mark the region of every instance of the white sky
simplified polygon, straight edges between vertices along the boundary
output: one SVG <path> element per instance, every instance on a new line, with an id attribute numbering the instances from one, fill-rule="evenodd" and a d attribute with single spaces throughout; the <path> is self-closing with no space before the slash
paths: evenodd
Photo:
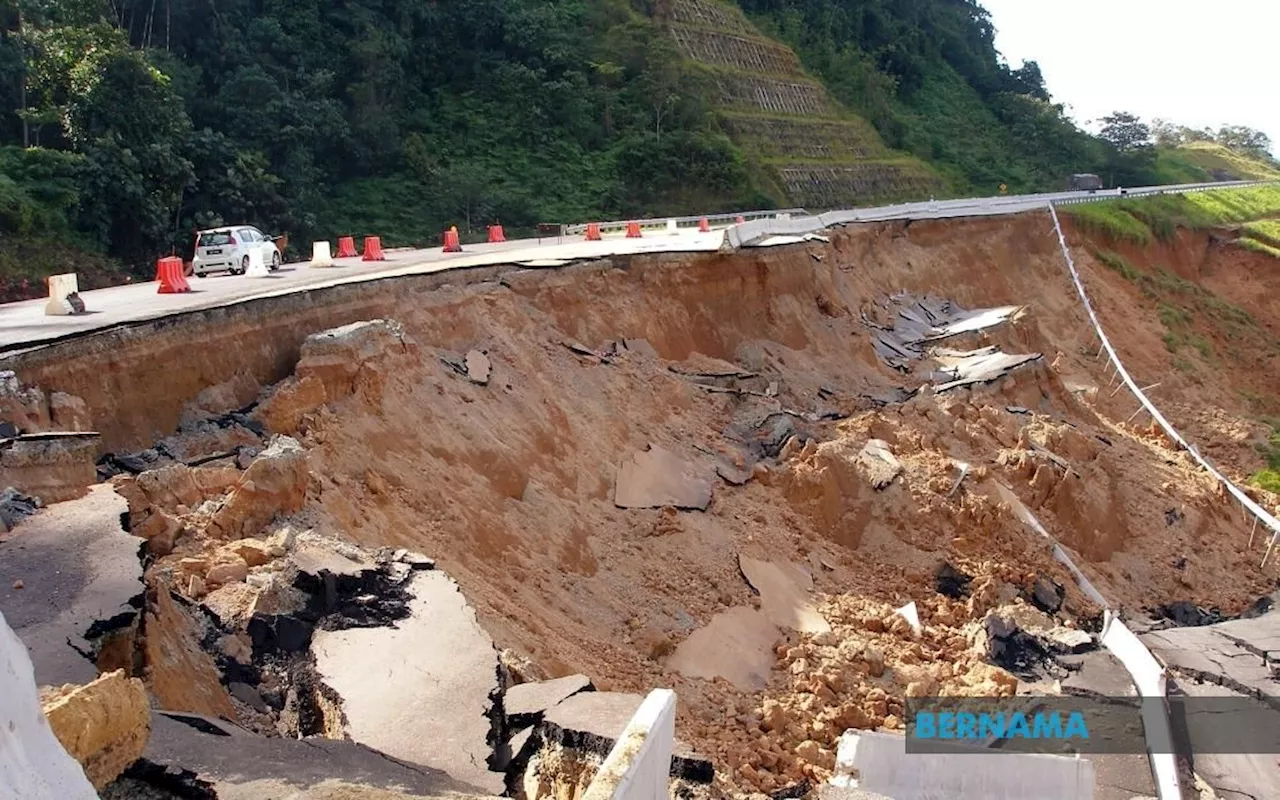
<path id="1" fill-rule="evenodd" d="M 1265 131 L 1280 152 L 1280 46 L 1275 34 L 1280 28 L 1280 0 L 979 0 L 990 13 L 997 31 L 996 45 L 1015 69 L 1024 60 L 1038 61 L 1053 99 L 1068 106 L 1068 113 L 1081 125 L 1094 130 L 1089 122 L 1118 109 L 1135 113 L 1147 121 L 1157 117 L 1194 127 L 1242 124 Z"/>

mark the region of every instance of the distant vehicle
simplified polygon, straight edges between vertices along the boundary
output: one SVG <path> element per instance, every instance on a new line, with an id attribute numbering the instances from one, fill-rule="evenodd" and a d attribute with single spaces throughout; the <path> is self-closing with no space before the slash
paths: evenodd
<path id="1" fill-rule="evenodd" d="M 263 262 L 271 271 L 277 270 L 281 263 L 281 254 L 275 239 L 266 236 L 256 228 L 249 226 L 230 226 L 198 232 L 192 270 L 195 276 L 204 277 L 210 273 L 224 271 L 234 275 L 243 275 L 251 264 L 250 254 L 255 250 L 261 253 Z"/>
<path id="2" fill-rule="evenodd" d="M 1077 174 L 1071 176 L 1069 180 L 1068 191 L 1082 191 L 1095 192 L 1103 187 L 1102 181 L 1097 175 L 1091 174 Z"/>

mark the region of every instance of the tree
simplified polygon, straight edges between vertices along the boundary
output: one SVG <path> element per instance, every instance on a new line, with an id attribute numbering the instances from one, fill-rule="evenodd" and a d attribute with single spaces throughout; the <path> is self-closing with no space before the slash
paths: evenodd
<path id="1" fill-rule="evenodd" d="M 1230 125 L 1221 127 L 1215 138 L 1218 143 L 1232 150 L 1257 157 L 1267 159 L 1271 157 L 1271 140 L 1266 133 L 1246 126 L 1234 125 Z"/>
<path id="2" fill-rule="evenodd" d="M 1102 127 L 1099 135 L 1103 140 L 1121 152 L 1128 152 L 1151 146 L 1151 129 L 1136 115 L 1126 112 L 1118 111 L 1101 119 Z"/>

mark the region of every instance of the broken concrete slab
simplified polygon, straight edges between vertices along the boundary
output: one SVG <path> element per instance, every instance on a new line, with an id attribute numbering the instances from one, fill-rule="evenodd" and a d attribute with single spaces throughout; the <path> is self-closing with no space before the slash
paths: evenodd
<path id="1" fill-rule="evenodd" d="M 1237 620 L 1200 627 L 1182 628 L 1148 632 L 1139 637 L 1159 660 L 1168 667 L 1189 677 L 1215 684 L 1235 692 L 1261 700 L 1274 708 L 1280 709 L 1280 678 L 1273 671 L 1275 664 L 1271 655 L 1280 633 L 1280 614 L 1274 612 L 1251 620 Z"/>
<path id="2" fill-rule="evenodd" d="M 319 676 L 340 698 L 350 738 L 407 762 L 443 771 L 451 777 L 495 795 L 503 791 L 504 775 L 486 769 L 496 744 L 495 700 L 499 692 L 498 654 L 488 634 L 479 626 L 474 612 L 452 579 L 438 571 L 415 572 L 408 586 L 410 615 L 395 627 L 377 627 L 315 632 L 311 647 Z M 368 654 L 379 654 L 372 662 Z"/>
<path id="3" fill-rule="evenodd" d="M 459 794 L 482 797 L 493 792 L 454 780 L 439 770 L 406 764 L 376 750 L 354 742 L 314 737 L 305 739 L 230 736 L 207 733 L 156 713 L 152 721 L 153 733 L 144 757 L 155 764 L 181 767 L 194 771 L 213 784 L 219 800 L 261 800 L 265 798 L 313 797 L 330 799 L 359 797 L 398 798 L 403 796 L 436 797 Z M 364 791 L 332 792 L 324 791 L 337 781 Z"/>
<path id="4" fill-rule="evenodd" d="M 539 727 L 543 739 L 563 747 L 606 757 L 644 699 L 641 695 L 613 692 L 585 692 L 573 696 L 548 711 Z M 670 770 L 671 776 L 699 783 L 710 783 L 714 778 L 714 769 L 710 761 L 697 755 L 677 740 Z"/>
<path id="5" fill-rule="evenodd" d="M 0 533 L 8 533 L 18 522 L 35 513 L 43 504 L 39 498 L 34 498 L 23 494 L 12 487 L 7 487 L 0 494 Z"/>
<path id="6" fill-rule="evenodd" d="M 491 362 L 489 358 L 482 350 L 471 350 L 466 354 L 465 361 L 466 376 L 473 382 L 480 385 L 487 385 L 491 370 Z"/>
<path id="7" fill-rule="evenodd" d="M 512 687 L 503 694 L 503 706 L 508 726 L 512 728 L 519 728 L 532 725 L 537 722 L 545 711 L 579 692 L 593 690 L 593 685 L 586 675 L 577 674 L 551 680 L 520 684 Z"/>
<path id="8" fill-rule="evenodd" d="M 132 627 L 137 619 L 143 593 L 142 568 L 138 551 L 143 542 L 122 530 L 121 521 L 128 504 L 107 485 L 99 483 L 83 498 L 53 505 L 22 521 L 0 541 L 0 609 L 29 650 L 39 684 L 87 684 L 99 675 L 93 662 L 100 641 L 114 632 Z M 16 581 L 22 581 L 23 590 L 12 589 Z"/>
<path id="9" fill-rule="evenodd" d="M 814 634 L 830 631 L 830 625 L 810 602 L 813 583 L 811 575 L 801 568 L 788 562 L 768 562 L 740 555 L 738 560 L 740 569 L 746 580 L 761 596 L 761 611 L 776 625 L 801 632 Z"/>
<path id="10" fill-rule="evenodd" d="M 650 444 L 647 450 L 638 452 L 618 467 L 615 485 L 615 505 L 622 508 L 649 508 L 672 507 L 689 510 L 705 510 L 711 501 L 712 483 L 703 471 L 666 449 Z"/>
<path id="11" fill-rule="evenodd" d="M 665 665 L 688 677 L 709 679 L 721 677 L 743 691 L 758 691 L 767 687 L 769 677 L 776 663 L 773 647 L 782 634 L 780 628 L 759 610 L 745 607 L 734 607 L 718 613 L 704 626 L 691 634 L 680 643 Z"/>
<path id="12" fill-rule="evenodd" d="M 864 446 L 857 456 L 857 464 L 875 490 L 881 490 L 890 485 L 903 469 L 901 462 L 894 456 L 888 444 L 882 440 L 876 439 L 870 439 Z"/>
<path id="13" fill-rule="evenodd" d="M 646 339 L 640 338 L 636 339 L 623 339 L 623 345 L 627 351 L 634 354 L 645 357 L 654 358 L 658 358 L 658 353 Z"/>

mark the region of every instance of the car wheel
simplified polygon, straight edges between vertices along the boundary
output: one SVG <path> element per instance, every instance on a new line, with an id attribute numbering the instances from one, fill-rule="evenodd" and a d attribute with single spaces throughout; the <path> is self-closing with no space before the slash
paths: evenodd
<path id="1" fill-rule="evenodd" d="M 193 272 L 194 276 L 202 279 L 206 277 L 206 273 L 202 272 Z"/>
<path id="2" fill-rule="evenodd" d="M 278 251 L 274 252 L 273 253 L 271 261 L 270 270 L 274 272 L 279 269 L 281 263 L 281 259 L 280 255 Z"/>

